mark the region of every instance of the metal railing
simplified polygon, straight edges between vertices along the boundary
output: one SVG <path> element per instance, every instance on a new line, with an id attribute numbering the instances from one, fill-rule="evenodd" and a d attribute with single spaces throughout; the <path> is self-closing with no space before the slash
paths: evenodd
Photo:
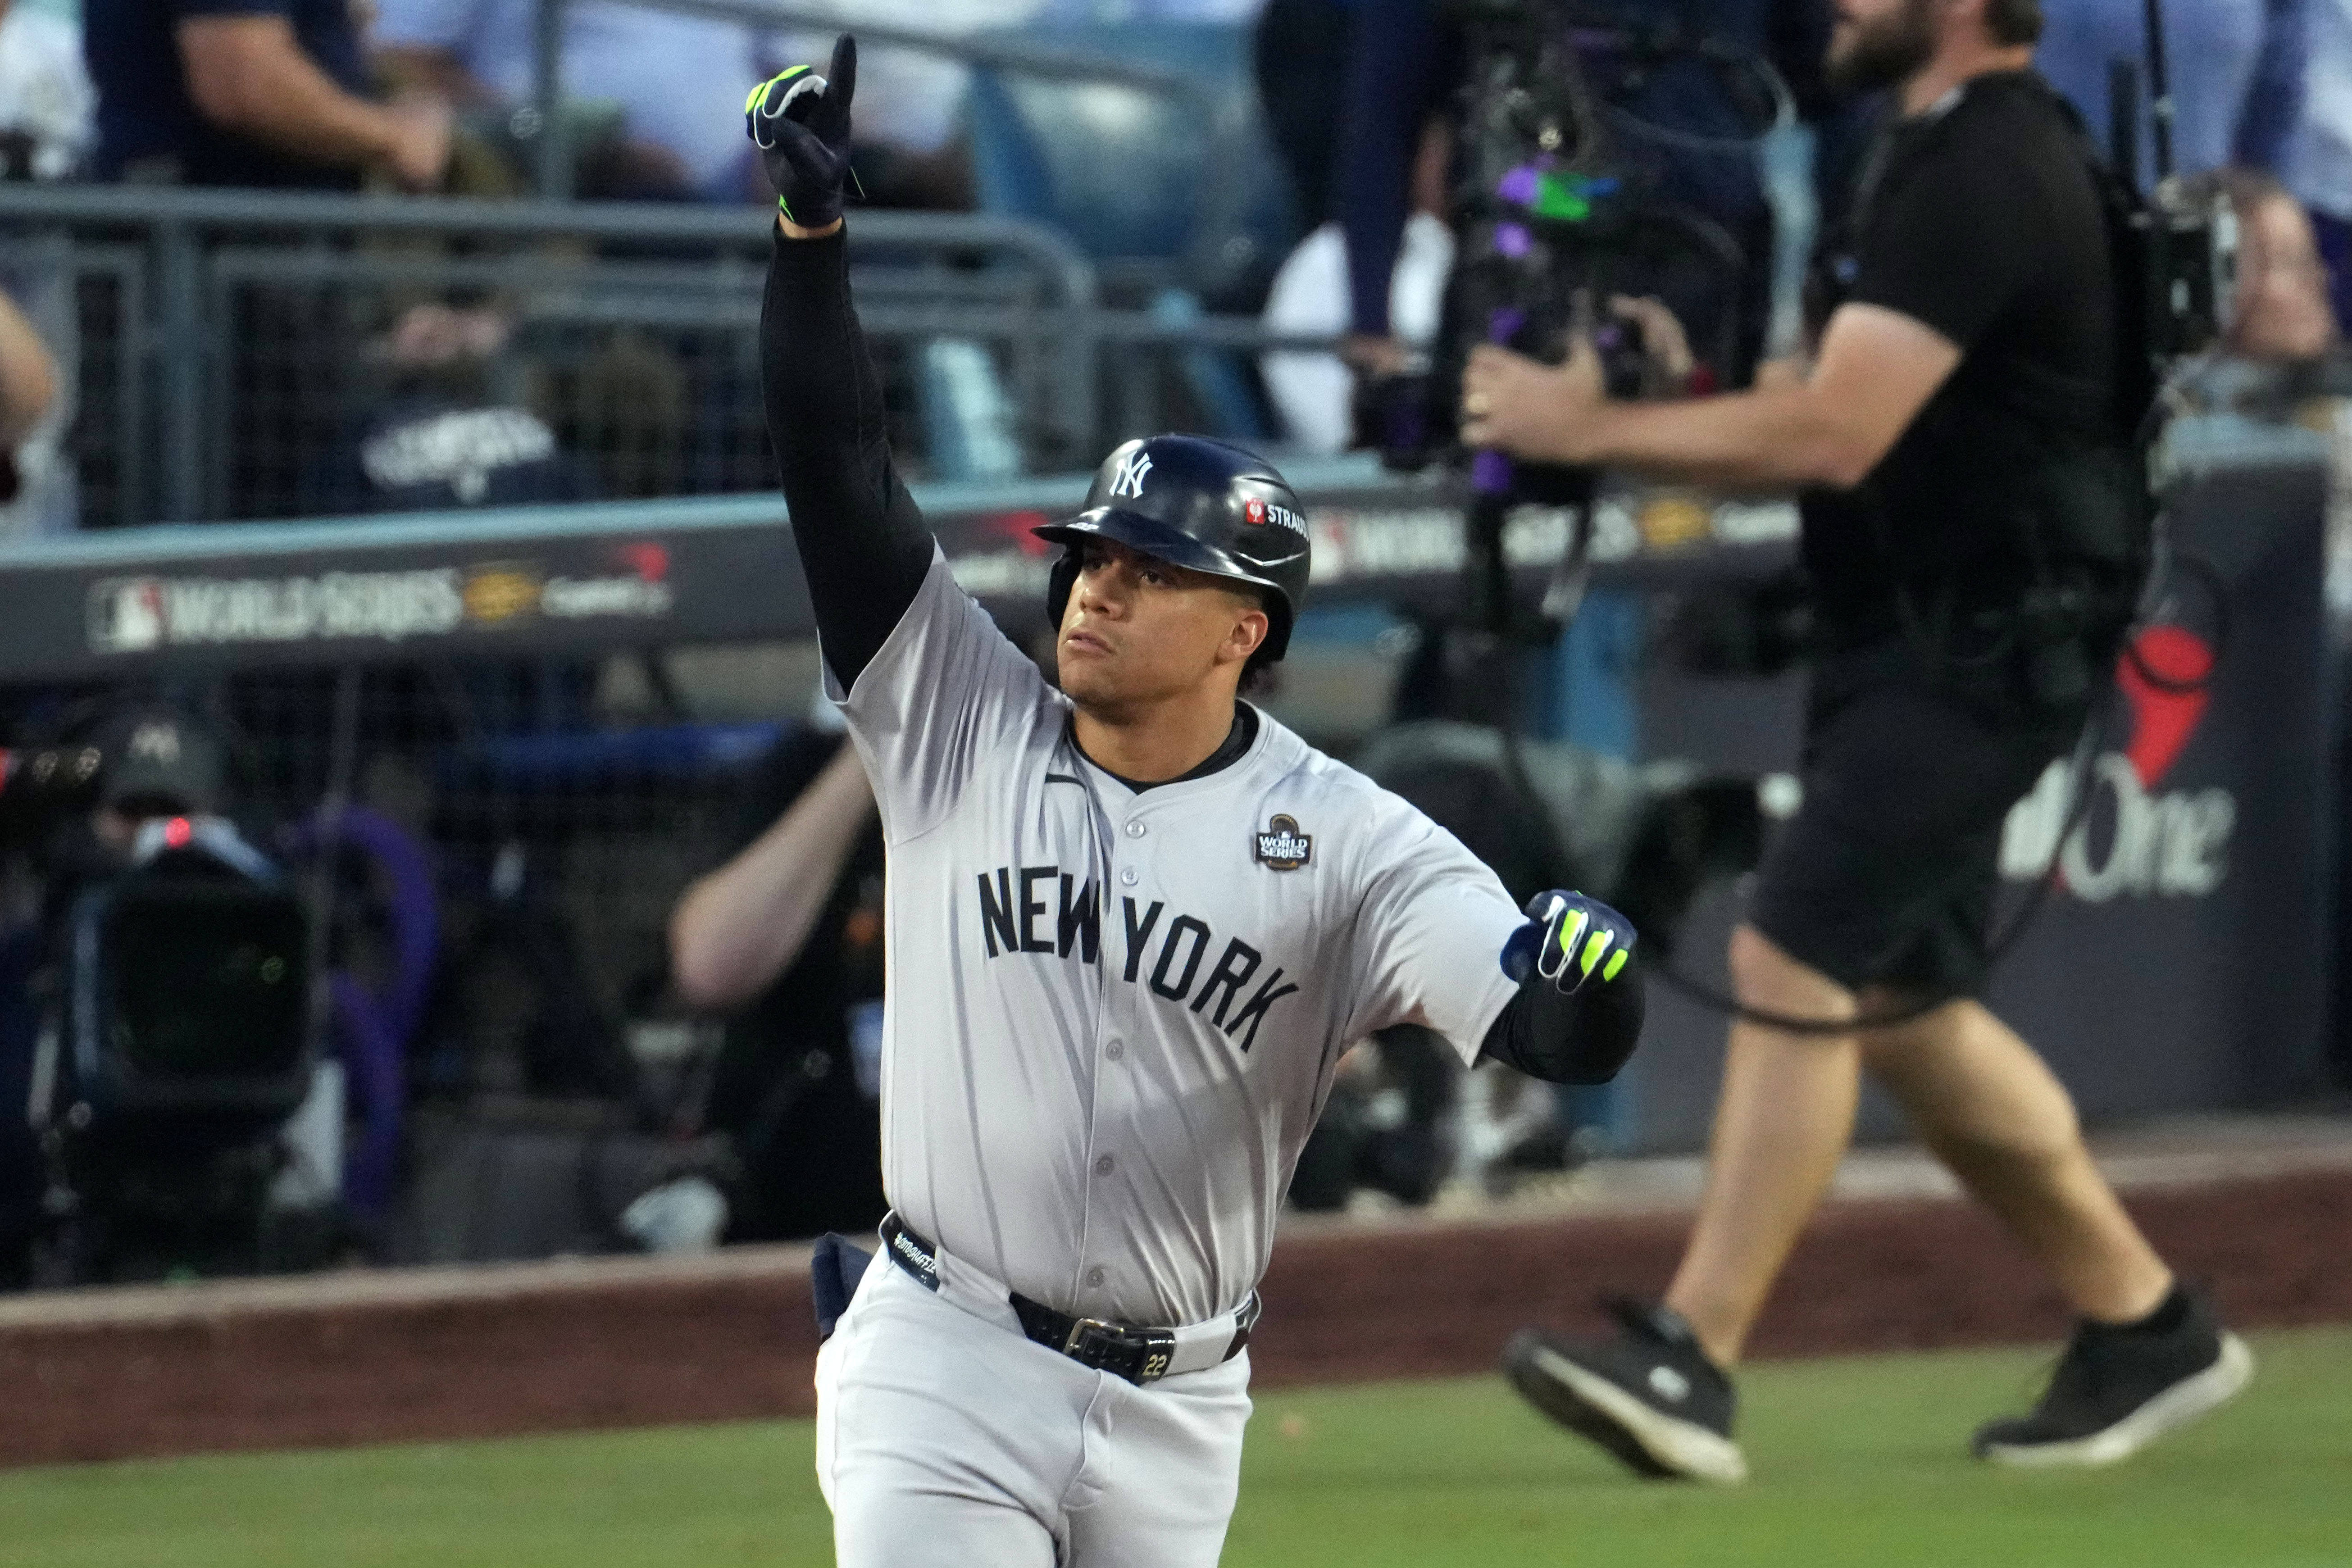
<path id="1" fill-rule="evenodd" d="M 583 497 L 758 491 L 772 483 L 759 408 L 756 323 L 772 226 L 758 208 L 21 184 L 0 186 L 0 262 L 70 278 L 79 305 L 77 459 L 86 526 L 365 510 L 336 483 L 359 424 L 384 401 L 382 335 L 398 311 L 421 300 L 492 300 L 514 331 L 497 396 L 537 408 L 579 454 L 603 464 Z M 1101 307 L 1092 265 L 1052 228 L 985 216 L 862 212 L 851 231 L 861 318 L 877 346 L 913 361 L 944 341 L 972 344 L 1002 392 L 1023 472 L 1085 467 L 1118 439 L 1171 423 L 1168 403 L 1205 356 L 1330 345 L 1328 338 L 1271 336 L 1247 318 L 1169 318 Z M 902 446 L 922 465 L 920 432 L 901 431 Z M 606 449 L 634 443 L 640 456 L 625 462 Z"/>
<path id="2" fill-rule="evenodd" d="M 740 362 L 722 383 L 697 388 L 702 413 L 719 393 L 756 425 L 756 320 L 771 220 L 758 209 L 77 186 L 0 186 L 0 247 L 14 267 L 69 271 L 81 300 L 79 432 L 90 523 L 111 523 L 321 510 L 315 496 L 296 492 L 260 507 L 230 504 L 238 443 L 277 439 L 335 416 L 393 300 L 436 298 L 455 289 L 499 298 L 523 328 L 627 328 L 701 334 L 700 354 Z M 1089 444 L 1095 432 L 1094 275 L 1087 261 L 1050 229 L 979 215 L 862 214 L 854 237 L 863 316 L 877 340 L 919 341 L 950 334 L 995 344 L 1032 445 L 1055 458 Z M 764 472 L 723 474 L 694 489 L 755 489 L 765 483 Z M 763 462 L 765 439 L 752 429 L 745 445 Z"/>

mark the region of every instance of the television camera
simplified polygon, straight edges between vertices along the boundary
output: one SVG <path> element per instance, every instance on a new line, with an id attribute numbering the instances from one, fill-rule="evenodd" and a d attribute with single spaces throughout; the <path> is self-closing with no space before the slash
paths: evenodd
<path id="1" fill-rule="evenodd" d="M 34 1283 L 58 1284 L 268 1265 L 268 1190 L 287 1158 L 278 1133 L 313 1088 L 311 923 L 305 904 L 278 869 L 221 814 L 221 748 L 203 726 L 172 709 L 141 704 L 103 712 L 56 742 L 0 753 L 0 850 L 25 856 L 45 885 L 30 989 L 31 1040 L 0 1040 L 0 1049 L 29 1052 L 29 1090 L 18 1125 L 35 1140 L 43 1178 L 29 1274 Z"/>

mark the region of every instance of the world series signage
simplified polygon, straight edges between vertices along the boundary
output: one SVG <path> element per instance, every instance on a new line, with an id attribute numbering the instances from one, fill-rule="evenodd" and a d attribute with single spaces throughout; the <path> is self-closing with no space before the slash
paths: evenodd
<path id="1" fill-rule="evenodd" d="M 299 666 L 551 654 L 590 655 L 618 648 L 811 637 L 814 626 L 780 498 L 755 495 L 646 503 L 487 510 L 308 522 L 153 527 L 25 542 L 0 550 L 0 682 L 148 674 L 158 669 Z M 1456 593 L 1465 558 L 1460 510 L 1439 485 L 1399 482 L 1310 491 L 1303 525 L 1314 542 L 1313 593 L 1318 603 L 1371 597 L 1443 608 Z M 921 498 L 959 582 L 1011 626 L 1040 616 L 1055 550 L 1030 531 L 1075 505 L 1084 481 L 1041 479 L 989 505 L 947 486 Z M 1764 572 L 1784 563 L 1794 519 L 1786 507 L 1718 508 L 1713 544 L 1662 563 L 1643 552 L 1647 520 L 1623 504 L 1601 508 L 1591 547 L 1601 574 Z M 1571 521 L 1565 512 L 1526 508 L 1510 521 L 1505 546 L 1533 591 L 1570 544 Z"/>

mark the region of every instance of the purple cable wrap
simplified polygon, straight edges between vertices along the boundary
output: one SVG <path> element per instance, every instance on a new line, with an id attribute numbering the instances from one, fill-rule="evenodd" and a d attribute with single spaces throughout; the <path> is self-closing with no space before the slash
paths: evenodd
<path id="1" fill-rule="evenodd" d="M 1511 259 L 1522 259 L 1531 251 L 1533 245 L 1531 235 L 1524 226 L 1515 223 L 1503 223 L 1496 226 L 1494 234 L 1494 248 L 1499 255 Z"/>
<path id="2" fill-rule="evenodd" d="M 390 818 L 365 807 L 348 807 L 331 818 L 324 813 L 289 830 L 284 840 L 289 857 L 311 856 L 345 843 L 362 850 L 384 876 L 395 963 L 383 995 L 374 994 L 348 973 L 337 972 L 329 979 L 341 1059 L 362 1105 L 364 1124 L 358 1148 L 345 1167 L 343 1189 L 346 1204 L 362 1215 L 380 1216 L 390 1205 L 404 1112 L 406 1048 L 421 1018 L 435 969 L 439 938 L 437 901 L 430 861 L 417 841 Z"/>
<path id="3" fill-rule="evenodd" d="M 1522 164 L 1507 172 L 1497 184 L 1496 193 L 1500 199 L 1522 206 L 1532 206 L 1540 194 L 1540 174 L 1533 164 Z"/>

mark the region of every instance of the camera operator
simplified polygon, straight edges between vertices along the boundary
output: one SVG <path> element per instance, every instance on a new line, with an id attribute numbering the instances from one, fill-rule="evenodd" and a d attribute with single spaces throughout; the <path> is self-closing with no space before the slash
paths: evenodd
<path id="1" fill-rule="evenodd" d="M 16 1231 L 0 1273 L 25 1275 L 44 1285 L 161 1278 L 175 1271 L 246 1272 L 296 1262 L 300 1239 L 275 1223 L 268 1194 L 286 1160 L 281 1130 L 313 1089 L 306 910 L 278 871 L 221 813 L 226 775 L 224 745 L 205 722 L 168 702 L 116 700 L 63 726 L 59 738 L 0 763 L 0 837 L 23 852 L 42 883 L 40 919 L 11 945 L 16 992 L 0 1004 L 0 1086 L 23 1085 L 24 1127 L 37 1135 L 39 1155 L 28 1163 L 22 1144 L 0 1152 L 0 1228 Z M 41 1184 L 32 1226 L 24 1201 L 27 1179 Z"/>
<path id="2" fill-rule="evenodd" d="M 81 732 L 89 755 L 105 760 L 87 795 L 78 798 L 60 785 L 52 798 L 59 805 L 87 805 L 85 810 L 51 818 L 43 850 L 49 906 L 43 923 L 54 929 L 79 887 L 120 870 L 128 864 L 142 827 L 154 818 L 209 816 L 224 808 L 226 778 L 225 752 L 218 737 L 189 713 L 165 701 L 134 700 L 103 712 Z"/>
<path id="3" fill-rule="evenodd" d="M 689 887 L 672 913 L 670 937 L 674 984 L 689 1005 L 732 1015 L 711 1094 L 711 1125 L 732 1135 L 744 1173 L 730 1206 L 730 1240 L 797 1239 L 830 1230 L 858 1232 L 877 1225 L 886 1208 L 879 1167 L 878 1083 L 882 984 L 880 946 L 883 843 L 871 790 L 856 754 L 837 728 L 811 725 L 785 737 L 759 766 L 747 796 L 745 848 Z"/>
<path id="4" fill-rule="evenodd" d="M 2082 1320 L 2037 1409 L 1977 1433 L 1979 1457 L 2021 1464 L 2095 1464 L 2119 1458 L 2235 1394 L 2252 1370 L 2246 1351 L 2160 1261 L 2088 1157 L 2069 1097 L 2037 1055 L 1979 1002 L 2005 813 L 2084 728 L 2131 609 L 2140 546 L 2130 447 L 2115 417 L 2121 362 L 2107 216 L 2078 124 L 2031 68 L 2037 0 L 1840 0 L 1829 64 L 1851 89 L 1895 88 L 1898 111 L 1864 166 L 1844 247 L 1831 247 L 1827 281 L 1841 290 L 1809 371 L 1777 366 L 1746 393 L 1676 403 L 1613 403 L 1588 342 L 1556 367 L 1482 347 L 1464 374 L 1464 439 L 1531 460 L 1622 468 L 1735 489 L 1800 489 L 1803 551 L 1824 628 L 1806 725 L 1803 807 L 1768 855 L 1728 957 L 1742 1015 L 1732 1027 L 1704 1199 L 1687 1251 L 1661 1305 L 1623 1307 L 1619 1340 L 1580 1342 L 1528 1331 L 1505 1361 L 1522 1394 L 1644 1472 L 1732 1481 L 1743 1475 L 1728 1369 L 1848 1142 L 1863 1067 L 1892 1091 L 1927 1145 L 2049 1269 Z"/>

